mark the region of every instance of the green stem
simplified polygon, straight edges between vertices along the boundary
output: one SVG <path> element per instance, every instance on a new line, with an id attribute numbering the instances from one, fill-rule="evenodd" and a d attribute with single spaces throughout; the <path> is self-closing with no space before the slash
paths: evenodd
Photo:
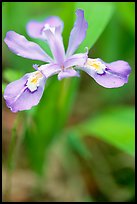
<path id="1" fill-rule="evenodd" d="M 19 113 L 17 117 L 18 118 L 16 118 L 12 129 L 11 140 L 10 145 L 9 143 L 9 148 L 7 164 L 7 171 L 6 184 L 5 197 L 4 195 L 5 199 L 3 199 L 9 202 L 11 199 L 11 194 L 12 180 L 12 176 L 13 172 L 15 169 L 17 161 L 17 156 L 20 154 L 18 153 L 19 151 L 22 139 L 21 135 L 17 135 L 17 129 L 19 122 Z"/>

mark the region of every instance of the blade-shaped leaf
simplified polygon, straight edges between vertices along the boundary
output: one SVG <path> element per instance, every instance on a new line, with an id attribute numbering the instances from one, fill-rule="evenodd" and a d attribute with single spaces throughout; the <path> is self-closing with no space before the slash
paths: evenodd
<path id="1" fill-rule="evenodd" d="M 91 119 L 84 123 L 74 128 L 74 131 L 78 132 L 80 136 L 90 135 L 96 137 L 97 137 L 120 149 L 132 155 L 134 155 L 135 149 L 134 142 L 135 144 L 134 138 L 135 134 L 134 133 L 135 129 L 134 116 L 134 108 L 130 107 L 118 107 L 116 108 L 112 108 L 101 113 L 95 118 Z"/>
<path id="2" fill-rule="evenodd" d="M 113 2 L 77 2 L 76 4 L 76 8 L 79 8 L 84 10 L 84 13 L 86 21 L 88 22 L 88 26 L 87 33 L 86 37 L 84 41 L 78 50 L 78 52 L 82 51 L 83 53 L 84 48 L 87 47 L 90 49 L 96 41 L 105 28 L 110 19 L 112 15 L 114 10 L 114 6 Z"/>
<path id="3" fill-rule="evenodd" d="M 45 158 L 48 149 L 52 143 L 54 139 L 62 129 L 67 120 L 73 104 L 79 83 L 79 79 L 75 78 L 71 79 L 65 79 L 60 82 L 56 80 L 58 79 L 54 77 L 52 79 L 48 79 L 47 81 L 45 90 L 42 99 L 37 107 L 32 108 L 32 110 L 26 112 L 28 121 L 27 120 L 25 135 L 26 135 L 25 139 L 25 143 L 27 148 L 28 155 L 31 162 L 33 168 L 37 173 L 42 174 L 42 170 L 44 166 Z M 91 14 L 89 15 L 88 11 L 89 3 L 83 3 L 85 4 L 77 3 L 69 3 L 69 13 L 68 10 L 68 4 L 64 2 L 64 7 L 59 10 L 54 7 L 52 11 L 47 14 L 50 15 L 59 15 L 64 21 L 64 30 L 63 34 L 65 45 L 68 39 L 68 35 L 75 18 L 75 10 L 79 7 L 85 10 L 85 17 L 88 21 L 89 25 L 89 29 L 86 42 L 86 46 L 91 47 L 97 39 L 105 27 L 105 26 L 110 18 L 112 11 L 112 3 L 110 7 L 105 4 L 106 13 L 107 13 L 105 18 L 99 18 L 97 11 L 98 5 L 91 3 L 92 9 L 90 10 Z M 91 40 L 90 33 L 92 29 L 97 32 L 93 32 L 93 40 Z M 30 15 L 28 14 L 28 10 L 25 10 L 25 13 L 27 13 L 27 20 Z M 42 11 L 41 15 L 44 19 L 44 14 Z M 94 23 L 91 27 L 90 21 Z M 35 8 L 33 3 L 32 5 L 32 9 Z M 48 6 L 48 2 L 43 6 Z M 56 12 L 52 13 L 54 9 Z M 25 66 L 23 63 L 23 70 Z M 24 27 L 24 21 L 22 25 Z M 103 6 L 104 10 L 104 5 L 100 4 Z M 47 51 L 47 48 L 44 49 Z"/>
<path id="4" fill-rule="evenodd" d="M 48 84 L 41 102 L 40 102 L 39 106 L 36 107 L 36 111 L 33 112 L 33 120 L 35 121 L 36 129 L 36 133 L 32 132 L 30 126 L 29 133 L 26 138 L 27 142 L 26 144 L 28 148 L 30 159 L 33 164 L 34 169 L 38 172 L 42 172 L 41 171 L 43 167 L 45 154 L 54 139 L 62 129 L 67 120 L 74 101 L 78 86 L 80 80 L 76 78 L 70 79 L 65 79 L 60 82 L 59 83 L 55 77 L 53 79 L 49 79 L 49 84 Z M 112 9 L 113 5 L 108 6 L 105 3 L 106 13 L 106 17 L 101 20 L 98 16 L 97 9 L 99 4 L 90 4 L 92 8 L 89 15 L 89 3 L 83 3 L 85 4 L 77 3 L 73 3 L 69 10 L 73 12 L 67 13 L 67 18 L 63 17 L 66 21 L 64 23 L 64 28 L 66 32 L 68 27 L 68 20 L 69 18 L 69 25 L 72 25 L 75 18 L 75 13 L 74 11 L 79 7 L 85 10 L 85 18 L 88 20 L 89 26 L 88 36 L 86 46 L 90 47 L 97 39 L 105 27 L 112 13 Z M 91 42 L 90 34 L 90 30 L 97 31 L 93 35 L 93 39 Z M 67 11 L 67 7 L 64 7 L 64 11 L 59 15 L 65 16 L 65 11 Z M 68 37 L 65 31 L 64 36 L 65 42 Z M 104 4 L 100 7 L 100 11 L 103 5 L 104 10 Z M 93 25 L 91 24 L 93 20 Z M 74 9 L 74 5 L 75 7 L 76 9 Z"/>

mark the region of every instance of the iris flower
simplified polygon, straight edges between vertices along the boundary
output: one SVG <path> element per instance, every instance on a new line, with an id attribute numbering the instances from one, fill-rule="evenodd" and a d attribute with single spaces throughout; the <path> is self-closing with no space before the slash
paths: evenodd
<path id="1" fill-rule="evenodd" d="M 104 87 L 109 88 L 113 88 L 122 86 L 128 82 L 128 77 L 130 73 L 131 69 L 128 63 L 124 61 L 120 60 L 110 63 L 106 63 L 98 58 L 94 59 L 88 58 L 88 52 L 87 47 L 85 53 L 74 54 L 77 49 L 82 42 L 85 38 L 88 24 L 84 18 L 84 11 L 79 8 L 76 12 L 77 17 L 73 28 L 70 34 L 68 46 L 66 53 L 64 48 L 62 36 L 63 27 L 63 23 L 60 18 L 56 16 L 52 16 L 44 20 L 43 22 L 31 21 L 27 24 L 27 31 L 28 35 L 34 38 L 38 38 L 42 40 L 48 44 L 52 53 L 52 58 L 37 44 L 33 42 L 28 41 L 25 37 L 13 31 L 8 31 L 4 40 L 10 50 L 17 55 L 26 58 L 36 60 L 40 60 L 44 62 L 43 66 L 33 65 L 33 67 L 36 71 L 29 73 L 25 74 L 22 78 L 11 83 L 7 85 L 4 94 L 4 98 L 8 107 L 14 112 L 31 109 L 31 107 L 38 104 L 42 96 L 44 90 L 45 84 L 47 79 L 53 75 L 58 74 L 58 80 L 69 77 L 80 77 L 79 70 L 85 71 L 88 74 L 99 84 Z"/>

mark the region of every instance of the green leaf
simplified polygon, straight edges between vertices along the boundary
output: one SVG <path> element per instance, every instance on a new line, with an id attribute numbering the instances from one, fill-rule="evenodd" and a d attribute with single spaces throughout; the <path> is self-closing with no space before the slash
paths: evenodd
<path id="1" fill-rule="evenodd" d="M 7 69 L 3 71 L 3 77 L 6 81 L 11 82 L 17 80 L 23 76 L 23 73 L 19 71 L 11 69 Z"/>
<path id="2" fill-rule="evenodd" d="M 28 154 L 29 159 L 33 168 L 37 173 L 42 174 L 44 167 L 45 158 L 47 155 L 48 149 L 52 143 L 52 142 L 58 135 L 61 131 L 65 124 L 70 113 L 77 91 L 79 83 L 79 79 L 75 78 L 71 79 L 65 79 L 61 81 L 57 81 L 56 76 L 47 80 L 45 89 L 44 94 L 38 106 L 34 107 L 29 111 L 25 112 L 26 116 L 24 121 L 25 131 L 25 140 L 26 150 Z M 97 11 L 96 4 L 92 3 L 90 5 L 94 7 L 91 9 L 91 13 L 89 16 L 88 3 L 68 3 L 64 2 L 63 4 L 60 3 L 59 5 L 48 3 L 26 3 L 9 3 L 5 8 L 4 12 L 5 16 L 4 27 L 4 37 L 6 32 L 10 29 L 15 30 L 21 34 L 26 36 L 25 26 L 28 21 L 32 19 L 38 20 L 39 19 L 43 20 L 46 17 L 53 15 L 59 15 L 64 22 L 64 28 L 63 35 L 65 46 L 66 47 L 68 40 L 69 34 L 72 28 L 75 18 L 75 11 L 78 6 L 85 10 L 85 14 L 89 24 L 89 29 L 87 37 L 87 41 L 86 46 L 90 47 L 97 39 L 105 27 L 110 18 L 112 11 L 111 6 L 105 6 L 107 19 L 100 21 L 101 19 L 96 11 Z M 7 57 L 11 65 L 16 67 L 16 70 L 20 69 L 29 72 L 32 65 L 32 61 L 15 56 L 11 53 L 11 57 Z M 17 79 L 20 76 L 17 76 L 17 72 L 11 72 L 4 74 L 4 78 L 9 82 Z M 19 25 L 17 21 L 14 17 L 9 22 L 9 15 L 14 14 L 15 12 L 21 20 Z M 35 40 L 40 44 L 45 51 L 49 53 L 47 47 L 42 42 Z M 90 33 L 92 27 L 95 32 L 97 29 L 97 32 L 93 33 L 93 39 L 91 42 Z M 90 22 L 92 16 L 93 25 L 90 29 Z M 94 22 L 98 20 L 100 24 Z M 102 27 L 101 32 L 99 27 Z M 7 48 L 5 46 L 5 53 Z"/>
<path id="3" fill-rule="evenodd" d="M 135 30 L 135 2 L 116 2 L 117 10 L 117 12 L 119 16 L 120 20 L 127 29 L 127 31 L 131 31 L 133 34 L 134 36 Z"/>
<path id="4" fill-rule="evenodd" d="M 75 149 L 73 150 L 78 153 L 81 157 L 86 159 L 87 160 L 91 159 L 92 156 L 90 151 L 88 149 L 85 144 L 79 136 L 78 138 L 78 135 L 74 132 L 69 132 L 69 134 L 67 136 L 67 141 L 69 145 L 71 148 L 71 149 Z"/>
<path id="5" fill-rule="evenodd" d="M 38 43 L 44 50 L 46 52 L 49 54 L 51 53 L 49 47 L 47 44 L 40 40 L 31 38 L 27 35 L 26 28 L 26 24 L 31 20 L 36 20 L 41 21 L 48 17 L 53 15 L 55 16 L 59 16 L 62 20 L 64 22 L 63 39 L 66 48 L 68 42 L 69 34 L 72 28 L 75 15 L 75 2 L 70 2 L 69 4 L 66 2 L 58 2 L 58 5 L 54 2 L 26 2 L 6 2 L 2 9 L 2 41 L 4 41 L 6 34 L 9 30 L 13 30 L 20 34 L 25 36 L 28 40 Z M 10 66 L 14 66 L 14 69 L 18 70 L 19 69 L 27 72 L 31 72 L 32 68 L 32 64 L 41 64 L 41 62 L 39 61 L 30 60 L 17 56 L 8 50 L 8 49 L 5 43 L 3 42 L 3 62 L 4 60 L 7 67 L 10 63 Z"/>
<path id="6" fill-rule="evenodd" d="M 117 108 L 112 108 L 101 113 L 96 118 L 88 120 L 88 121 L 74 128 L 74 131 L 78 132 L 80 136 L 89 135 L 94 136 L 92 137 L 97 137 L 120 149 L 128 153 L 133 156 L 135 151 L 134 147 L 135 149 L 134 142 L 135 144 L 134 137 L 135 126 L 134 119 L 134 108 L 130 107 L 115 107 Z"/>
<path id="7" fill-rule="evenodd" d="M 5 89 L 7 85 L 6 83 L 2 83 L 2 94 L 3 94 Z"/>
<path id="8" fill-rule="evenodd" d="M 47 81 L 47 82 L 43 96 L 38 106 L 34 107 L 29 111 L 26 112 L 27 116 L 27 118 L 29 118 L 30 123 L 25 124 L 26 128 L 25 133 L 25 143 L 29 159 L 32 167 L 38 174 L 42 175 L 43 173 L 43 169 L 46 158 L 48 154 L 48 150 L 53 141 L 57 138 L 58 135 L 64 126 L 70 113 L 77 91 L 76 91 L 78 87 L 79 82 L 79 78 L 65 79 L 61 81 L 58 81 L 56 76 L 55 76 L 48 80 Z"/>
<path id="9" fill-rule="evenodd" d="M 114 7 L 114 6 L 113 2 L 77 2 L 76 5 L 76 9 L 78 9 L 79 8 L 84 10 L 85 19 L 87 20 L 88 24 L 87 34 L 85 39 L 84 41 L 78 50 L 78 52 L 83 52 L 84 48 L 86 47 L 91 48 L 96 41 L 99 37 L 105 28 L 111 17 L 113 13 Z"/>

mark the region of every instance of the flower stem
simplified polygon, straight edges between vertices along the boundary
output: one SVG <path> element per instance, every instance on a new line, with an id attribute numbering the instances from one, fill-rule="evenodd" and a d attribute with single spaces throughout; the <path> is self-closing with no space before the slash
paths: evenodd
<path id="1" fill-rule="evenodd" d="M 8 201 L 8 203 L 11 199 L 12 180 L 12 175 L 14 170 L 16 166 L 17 158 L 20 147 L 20 146 L 22 139 L 19 134 L 18 136 L 17 132 L 17 128 L 19 123 L 19 114 L 18 114 L 16 119 L 15 120 L 12 130 L 11 137 L 11 141 L 10 141 L 8 154 L 7 167 L 6 184 L 5 194 L 4 196 L 4 200 Z"/>

